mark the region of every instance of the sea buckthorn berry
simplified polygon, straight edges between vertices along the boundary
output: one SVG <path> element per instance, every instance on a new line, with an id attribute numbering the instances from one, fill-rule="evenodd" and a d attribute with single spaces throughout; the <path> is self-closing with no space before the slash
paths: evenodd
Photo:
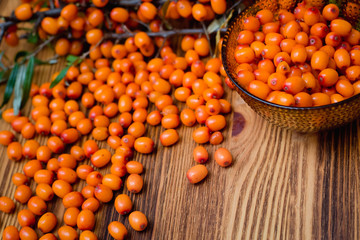
<path id="1" fill-rule="evenodd" d="M 109 135 L 108 130 L 106 127 L 97 127 L 93 129 L 92 134 L 92 135 L 95 140 L 102 141 L 107 139 Z"/>
<path id="2" fill-rule="evenodd" d="M 249 47 L 244 47 L 246 48 L 238 49 L 235 52 L 235 59 L 239 64 L 244 63 L 248 63 L 252 62 L 255 58 L 255 54 L 253 49 Z M 265 45 L 264 49 L 266 47 Z M 263 51 L 264 53 L 264 50 Z"/>
<path id="3" fill-rule="evenodd" d="M 163 146 L 170 146 L 174 144 L 179 140 L 179 136 L 176 130 L 174 129 L 168 129 L 161 133 L 160 138 L 160 142 L 161 142 Z"/>
<path id="4" fill-rule="evenodd" d="M 131 200 L 128 195 L 124 194 L 121 194 L 117 196 L 114 203 L 115 208 L 118 213 L 122 215 L 125 215 L 131 212 L 132 208 L 132 204 Z"/>
<path id="5" fill-rule="evenodd" d="M 299 23 L 294 20 L 293 21 L 289 21 L 284 27 L 283 32 L 284 37 L 287 38 L 291 39 L 295 39 L 295 37 L 300 31 L 301 33 L 301 28 Z M 278 43 L 280 44 L 281 39 L 280 38 Z"/>
<path id="6" fill-rule="evenodd" d="M 12 175 L 12 182 L 17 186 L 23 185 L 27 185 L 29 180 L 28 179 L 24 174 L 20 173 L 16 173 Z"/>
<path id="7" fill-rule="evenodd" d="M 116 22 L 123 23 L 127 21 L 129 17 L 129 14 L 127 10 L 123 8 L 117 7 L 115 8 L 113 8 L 110 13 L 110 18 Z"/>
<path id="8" fill-rule="evenodd" d="M 208 153 L 206 149 L 202 146 L 198 146 L 194 149 L 193 154 L 194 160 L 199 163 L 203 164 L 207 162 L 208 160 Z"/>
<path id="9" fill-rule="evenodd" d="M 80 134 L 85 135 L 89 134 L 93 129 L 93 124 L 90 119 L 86 118 L 83 119 L 82 119 L 77 123 L 76 128 L 76 129 Z"/>
<path id="10" fill-rule="evenodd" d="M 111 157 L 111 153 L 106 149 L 101 149 L 97 151 L 91 156 L 91 161 L 94 166 L 100 168 L 105 166 L 109 162 Z"/>
<path id="11" fill-rule="evenodd" d="M 272 22 L 273 20 L 274 15 L 273 14 L 270 10 L 266 9 L 265 9 L 258 11 L 256 14 L 256 18 L 258 18 L 260 22 L 261 25 L 263 25 L 267 23 Z"/>
<path id="12" fill-rule="evenodd" d="M 311 95 L 313 102 L 313 106 L 318 106 L 327 105 L 331 103 L 330 96 L 325 93 L 317 92 L 319 93 L 314 93 Z"/>
<path id="13" fill-rule="evenodd" d="M 57 237 L 52 233 L 48 233 L 39 238 L 39 240 L 57 240 Z"/>
<path id="14" fill-rule="evenodd" d="M 336 83 L 335 87 L 337 92 L 339 93 L 344 97 L 350 97 L 354 95 L 354 88 L 352 84 L 351 84 L 349 80 L 345 79 L 339 79 Z"/>
<path id="15" fill-rule="evenodd" d="M 222 115 L 212 115 L 214 116 L 210 116 L 206 121 L 206 126 L 213 132 L 218 131 L 222 129 L 226 126 L 226 121 L 224 116 Z"/>
<path id="16" fill-rule="evenodd" d="M 190 183 L 195 184 L 201 181 L 207 176 L 208 172 L 207 168 L 204 165 L 200 164 L 199 164 L 194 166 L 188 170 L 186 175 Z"/>
<path id="17" fill-rule="evenodd" d="M 16 8 L 14 12 L 15 15 L 18 20 L 23 21 L 30 19 L 32 17 L 33 13 L 31 5 L 28 3 L 23 3 Z"/>
<path id="18" fill-rule="evenodd" d="M 333 4 L 327 4 L 323 9 L 322 11 L 322 15 L 326 20 L 331 21 L 337 18 L 339 14 L 339 9 L 337 5 Z"/>
<path id="19" fill-rule="evenodd" d="M 291 21 L 295 20 L 295 15 L 290 12 L 286 10 L 281 10 L 280 9 L 278 18 L 281 24 L 283 25 Z"/>
<path id="20" fill-rule="evenodd" d="M 58 179 L 63 180 L 71 184 L 76 182 L 77 177 L 76 173 L 73 169 L 64 167 L 62 167 L 58 169 L 57 176 Z"/>
<path id="21" fill-rule="evenodd" d="M 144 231 L 147 226 L 148 222 L 146 217 L 142 212 L 138 211 L 133 211 L 135 212 L 130 213 L 129 217 L 129 221 L 130 225 L 134 230 L 139 231 Z"/>
<path id="22" fill-rule="evenodd" d="M 76 226 L 77 222 L 77 218 L 80 212 L 80 210 L 79 209 L 74 207 L 69 207 L 71 208 L 67 208 L 65 212 L 63 217 L 64 223 L 70 226 Z"/>
<path id="23" fill-rule="evenodd" d="M 128 234 L 128 232 L 126 228 L 122 223 L 117 221 L 112 221 L 108 226 L 108 231 L 111 236 L 115 239 L 125 239 Z"/>
<path id="24" fill-rule="evenodd" d="M 184 125 L 189 127 L 194 125 L 196 122 L 196 117 L 194 111 L 190 109 L 185 109 L 181 111 L 180 117 L 181 121 Z"/>
<path id="25" fill-rule="evenodd" d="M 63 143 L 67 144 L 71 144 L 75 142 L 79 139 L 79 132 L 74 128 L 68 128 L 62 132 L 60 136 Z"/>
<path id="26" fill-rule="evenodd" d="M 2 112 L 2 117 L 6 122 L 10 123 L 14 120 L 20 116 L 20 111 L 19 113 L 16 117 L 14 114 L 14 110 L 11 108 L 9 109 L 7 109 Z M 28 122 L 27 120 L 26 122 Z"/>
<path id="27" fill-rule="evenodd" d="M 143 166 L 140 162 L 134 161 L 128 161 L 130 162 L 126 163 L 126 168 L 128 173 L 131 174 L 141 174 L 143 171 Z"/>
<path id="28" fill-rule="evenodd" d="M 253 16 L 250 16 L 246 18 L 243 22 L 243 26 L 245 30 L 249 30 L 253 32 L 257 32 L 259 30 L 260 26 L 260 22 L 257 18 Z"/>
<path id="29" fill-rule="evenodd" d="M 93 212 L 95 212 L 99 209 L 100 205 L 100 203 L 97 199 L 93 197 L 89 197 L 88 199 L 83 202 L 82 206 L 82 210 L 89 210 Z"/>
<path id="30" fill-rule="evenodd" d="M 203 144 L 209 141 L 210 137 L 210 131 L 208 127 L 199 127 L 193 131 L 192 136 L 195 142 L 200 143 L 198 144 Z"/>
<path id="31" fill-rule="evenodd" d="M 338 69 L 343 70 L 349 67 L 351 63 L 350 55 L 348 51 L 344 49 L 337 49 L 334 54 L 334 58 L 336 65 Z"/>
<path id="32" fill-rule="evenodd" d="M 206 112 L 210 115 L 216 115 L 220 112 L 221 106 L 219 100 L 215 99 L 210 99 L 206 104 Z"/>
<path id="33" fill-rule="evenodd" d="M 94 194 L 95 192 L 95 197 L 101 202 L 105 203 L 111 201 L 113 197 L 113 193 L 111 189 L 109 187 L 102 184 L 98 184 L 95 188 Z"/>
<path id="34" fill-rule="evenodd" d="M 49 184 L 41 183 L 37 185 L 36 190 L 36 195 L 45 201 L 50 201 L 54 197 L 54 193 L 52 188 Z"/>
<path id="35" fill-rule="evenodd" d="M 78 11 L 77 7 L 73 4 L 69 4 L 65 6 L 61 11 L 61 17 L 62 17 L 68 21 L 70 21 L 74 20 L 77 16 Z"/>
<path id="36" fill-rule="evenodd" d="M 58 172 L 57 171 L 60 167 L 58 162 L 56 158 L 51 158 L 47 163 L 46 167 L 49 171 L 50 170 L 54 172 Z"/>
<path id="37" fill-rule="evenodd" d="M 254 80 L 250 82 L 248 88 L 247 88 L 249 92 L 257 97 L 262 98 L 260 99 L 265 99 L 268 94 L 269 94 L 271 90 L 269 86 L 265 83 L 261 81 L 255 80 Z"/>
<path id="38" fill-rule="evenodd" d="M 219 148 L 215 153 L 214 156 L 215 160 L 220 166 L 225 167 L 229 166 L 232 162 L 232 158 L 231 154 L 227 149 L 223 148 Z"/>
<path id="39" fill-rule="evenodd" d="M 302 78 L 298 76 L 293 76 L 295 77 L 291 77 L 287 78 L 285 82 L 284 81 L 283 89 L 285 92 L 293 94 L 296 94 L 302 91 L 305 87 L 305 82 Z"/>
<path id="40" fill-rule="evenodd" d="M 26 227 L 21 228 L 20 232 L 19 233 L 20 239 L 38 239 L 37 233 L 31 228 L 26 226 Z"/>
<path id="41" fill-rule="evenodd" d="M 3 130 L 4 131 L 0 131 L 0 144 L 5 145 L 3 146 L 8 146 L 9 144 L 15 140 L 15 136 L 11 131 Z"/>
<path id="42" fill-rule="evenodd" d="M 347 42 L 352 45 L 357 45 L 359 43 L 360 37 L 360 32 L 353 28 L 351 31 L 351 33 L 345 38 L 346 42 Z"/>
<path id="43" fill-rule="evenodd" d="M 55 183 L 52 184 L 52 188 L 56 196 L 58 196 L 60 198 L 64 198 L 65 196 L 66 195 L 72 191 L 72 186 L 67 182 L 63 180 L 60 179 L 53 182 Z"/>
<path id="44" fill-rule="evenodd" d="M 282 89 L 284 84 L 286 80 L 286 76 L 283 74 L 277 72 L 272 74 L 271 74 L 268 79 L 268 82 L 267 82 L 269 86 L 272 90 L 280 90 Z"/>
<path id="45" fill-rule="evenodd" d="M 47 33 L 51 35 L 56 35 L 59 29 L 58 23 L 56 19 L 51 17 L 46 17 L 42 19 L 41 24 L 42 29 Z"/>
<path id="46" fill-rule="evenodd" d="M 345 72 L 346 72 L 346 78 L 350 80 L 350 81 L 354 81 L 359 80 L 360 76 L 360 66 L 351 66 L 347 68 Z"/>
<path id="47" fill-rule="evenodd" d="M 85 155 L 84 149 L 79 146 L 72 146 L 70 152 L 71 156 L 73 156 L 77 162 L 85 160 L 86 156 Z"/>
<path id="48" fill-rule="evenodd" d="M 143 179 L 140 175 L 136 174 L 130 174 L 127 179 L 126 182 L 127 189 L 132 193 L 138 193 L 142 190 L 143 186 Z"/>
<path id="49" fill-rule="evenodd" d="M 73 228 L 69 226 L 63 226 L 58 229 L 59 240 L 74 240 L 78 239 L 78 235 L 77 231 Z"/>
<path id="50" fill-rule="evenodd" d="M 210 144 L 215 145 L 216 145 L 220 144 L 223 140 L 224 138 L 221 132 L 217 131 L 217 132 L 212 133 L 210 137 Z"/>
<path id="51" fill-rule="evenodd" d="M 46 233 L 50 232 L 55 228 L 57 224 L 57 220 L 56 216 L 52 213 L 50 212 L 48 212 L 46 213 L 40 217 L 40 218 L 37 225 L 40 230 L 44 233 Z"/>
<path id="52" fill-rule="evenodd" d="M 63 204 L 65 208 L 76 207 L 80 207 L 84 201 L 84 199 L 81 193 L 76 191 L 74 191 L 67 194 L 63 197 Z"/>
<path id="53" fill-rule="evenodd" d="M 330 26 L 331 31 L 339 35 L 339 36 L 343 36 L 343 37 L 347 36 L 351 33 L 352 27 L 350 23 L 345 20 L 341 19 L 335 19 L 331 21 Z"/>
<path id="54" fill-rule="evenodd" d="M 5 213 L 9 213 L 13 212 L 15 208 L 15 204 L 12 199 L 8 198 L 10 197 L 3 196 L 1 197 L 0 198 L 0 211 L 1 211 Z"/>
<path id="55" fill-rule="evenodd" d="M 36 215 L 43 215 L 47 210 L 47 206 L 45 201 L 39 197 L 38 196 L 34 196 L 29 199 L 27 204 L 30 211 L 31 211 Z"/>
<path id="56" fill-rule="evenodd" d="M 342 95 L 338 94 L 332 94 L 330 97 L 330 99 L 331 103 L 335 103 L 343 101 L 345 99 Z"/>
<path id="57" fill-rule="evenodd" d="M 44 169 L 39 169 L 41 170 L 36 171 L 34 177 L 34 181 L 38 184 L 44 183 L 47 184 L 52 184 L 54 177 L 54 173 L 52 171 Z"/>
<path id="58" fill-rule="evenodd" d="M 11 125 L 14 131 L 19 132 L 21 132 L 22 128 L 29 122 L 29 119 L 26 117 L 16 117 L 15 119 L 11 121 Z"/>
<path id="59" fill-rule="evenodd" d="M 134 145 L 135 150 L 141 153 L 146 154 L 151 153 L 153 151 L 154 147 L 154 143 L 152 139 L 147 137 L 140 137 L 135 140 Z"/>
<path id="60" fill-rule="evenodd" d="M 35 216 L 31 211 L 27 209 L 23 209 L 18 212 L 17 218 L 18 222 L 21 227 L 30 226 L 30 227 L 34 225 L 35 225 L 36 219 L 35 221 Z"/>
<path id="61" fill-rule="evenodd" d="M 114 174 L 107 174 L 103 177 L 102 181 L 102 185 L 103 184 L 111 189 L 115 191 L 120 189 L 122 184 L 122 181 L 120 177 Z"/>
<path id="62" fill-rule="evenodd" d="M 355 65 L 359 66 L 360 64 L 360 50 L 354 50 L 356 49 L 350 51 L 351 65 Z"/>
<path id="63" fill-rule="evenodd" d="M 95 222 L 95 217 L 93 212 L 89 210 L 83 210 L 78 214 L 77 219 L 77 227 L 81 230 L 91 230 L 94 228 Z"/>
<path id="64" fill-rule="evenodd" d="M 20 238 L 18 229 L 14 226 L 8 226 L 6 227 L 5 227 L 3 231 L 2 238 L 4 240 L 19 240 Z"/>
<path id="65" fill-rule="evenodd" d="M 35 173 L 40 170 L 42 169 L 42 165 L 40 161 L 38 160 L 30 160 L 24 165 L 23 170 L 24 174 L 28 177 L 34 177 Z"/>
<path id="66" fill-rule="evenodd" d="M 325 42 L 326 44 L 331 46 L 336 47 L 340 45 L 341 41 L 342 40 L 340 35 L 339 34 L 334 32 L 331 32 L 327 34 L 325 38 Z"/>
<path id="67" fill-rule="evenodd" d="M 304 21 L 307 25 L 311 26 L 319 22 L 321 15 L 319 9 L 315 7 L 311 7 L 307 9 L 304 14 Z"/>
<path id="68" fill-rule="evenodd" d="M 329 87 L 334 85 L 338 80 L 338 74 L 336 70 L 329 68 L 323 70 L 319 73 L 318 78 L 320 85 L 324 86 L 325 87 Z"/>
<path id="69" fill-rule="evenodd" d="M 314 52 L 311 58 L 311 67 L 316 70 L 323 70 L 326 68 L 327 68 L 329 61 L 329 56 L 326 52 L 322 51 L 318 51 Z"/>

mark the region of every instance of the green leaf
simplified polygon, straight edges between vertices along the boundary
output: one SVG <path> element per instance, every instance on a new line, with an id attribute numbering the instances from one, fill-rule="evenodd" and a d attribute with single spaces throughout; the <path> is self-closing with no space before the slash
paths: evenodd
<path id="1" fill-rule="evenodd" d="M 170 0 L 168 0 L 163 4 L 162 8 L 162 12 L 164 18 L 165 17 L 170 3 Z"/>
<path id="2" fill-rule="evenodd" d="M 23 97 L 21 103 L 21 108 L 25 105 L 29 97 L 30 89 L 31 89 L 32 79 L 34 73 L 35 63 L 35 58 L 36 57 L 32 56 L 29 61 L 26 68 L 26 73 L 23 85 Z"/>
<path id="3" fill-rule="evenodd" d="M 14 115 L 18 115 L 20 110 L 22 100 L 23 96 L 24 89 L 23 88 L 26 77 L 26 66 L 23 64 L 19 66 L 18 74 L 17 75 L 15 84 L 14 88 L 14 98 L 13 103 Z"/>
<path id="4" fill-rule="evenodd" d="M 36 33 L 38 32 L 33 32 L 28 36 L 27 40 L 29 43 L 36 44 L 38 42 L 39 38 L 38 34 Z"/>
<path id="5" fill-rule="evenodd" d="M 215 19 L 208 25 L 207 30 L 209 33 L 210 34 L 215 32 L 218 31 L 226 20 L 225 16 L 224 15 L 219 18 L 220 19 Z"/>
<path id="6" fill-rule="evenodd" d="M 57 76 L 51 83 L 50 88 L 52 88 L 58 84 L 65 76 L 67 72 L 71 66 L 68 66 L 63 69 L 61 71 Z"/>
<path id="7" fill-rule="evenodd" d="M 25 57 L 30 53 L 26 51 L 20 51 L 15 55 L 14 62 L 17 62 L 20 58 Z"/>
<path id="8" fill-rule="evenodd" d="M 16 80 L 17 75 L 19 66 L 16 62 L 12 70 L 7 83 L 4 95 L 2 105 L 1 103 L 0 109 L 5 105 L 7 104 L 10 99 L 11 96 L 13 92 L 14 87 Z"/>
<path id="9" fill-rule="evenodd" d="M 72 55 L 68 55 L 66 58 L 67 63 L 68 65 L 72 65 L 73 63 L 79 59 L 79 57 L 77 56 Z"/>

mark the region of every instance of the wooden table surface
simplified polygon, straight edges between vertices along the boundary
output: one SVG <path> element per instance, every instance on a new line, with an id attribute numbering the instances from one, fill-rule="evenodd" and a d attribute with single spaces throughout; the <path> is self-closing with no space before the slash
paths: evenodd
<path id="1" fill-rule="evenodd" d="M 360 164 L 359 121 L 331 131 L 314 134 L 300 134 L 278 128 L 268 123 L 254 113 L 235 92 L 227 91 L 226 98 L 233 104 L 233 113 L 227 116 L 228 129 L 224 131 L 225 140 L 220 146 L 228 148 L 234 156 L 233 166 L 226 168 L 218 167 L 212 156 L 217 146 L 205 145 L 212 157 L 207 165 L 210 174 L 203 183 L 196 185 L 189 184 L 186 178 L 186 172 L 193 164 L 192 151 L 196 145 L 191 138 L 193 129 L 182 126 L 178 129 L 181 141 L 173 147 L 162 147 L 159 141 L 159 134 L 164 130 L 160 127 L 148 127 L 146 135 L 152 137 L 158 148 L 153 154 L 147 155 L 136 154 L 134 159 L 144 164 L 146 170 L 144 174 L 145 186 L 140 194 L 129 194 L 134 204 L 134 209 L 145 213 L 149 221 L 149 225 L 145 232 L 135 232 L 130 228 L 127 217 L 121 216 L 113 208 L 113 201 L 103 205 L 96 215 L 96 224 L 95 233 L 102 239 L 112 239 L 107 232 L 107 225 L 114 220 L 120 220 L 129 229 L 130 239 L 304 239 L 360 239 Z M 21 172 L 26 160 L 12 162 L 7 158 L 6 147 L 0 146 L 1 165 L 0 172 L 0 194 L 13 198 L 15 187 L 11 182 L 12 173 Z M 52 73 L 63 68 L 63 60 L 56 65 L 36 67 L 34 82 L 38 84 L 49 81 Z M 17 212 L 27 206 L 16 203 L 15 215 L 0 213 L 0 235 L 7 225 L 14 225 L 20 229 L 16 218 Z M 58 227 L 62 225 L 62 215 L 64 211 L 61 200 L 57 198 L 49 203 L 48 209 L 58 215 Z M 1 14 L 8 15 L 18 2 L 2 0 L 0 4 Z M 34 47 L 25 43 L 20 48 L 10 49 L 3 44 L 0 48 L 11 55 L 21 48 L 30 50 Z M 39 57 L 45 59 L 53 55 L 51 50 L 40 52 Z M 12 129 L 4 120 L 0 120 L 0 130 Z M 29 116 L 31 109 L 29 102 L 22 113 Z M 82 181 L 76 184 L 74 189 L 79 190 L 86 184 Z M 40 144 L 46 144 L 46 137 L 36 137 Z M 0 88 L 0 99 L 4 95 L 5 83 Z M 128 193 L 126 189 L 122 189 L 115 194 Z M 99 142 L 101 147 L 108 148 L 105 142 Z M 104 174 L 109 172 L 109 167 L 101 170 Z M 17 135 L 21 144 L 25 142 L 21 136 Z M 81 145 L 87 138 L 84 138 L 77 144 Z M 35 190 L 35 183 L 30 184 Z"/>

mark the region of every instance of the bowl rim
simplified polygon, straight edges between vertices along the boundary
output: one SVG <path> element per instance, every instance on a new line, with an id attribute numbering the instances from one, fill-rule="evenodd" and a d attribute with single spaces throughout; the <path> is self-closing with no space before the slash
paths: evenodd
<path id="1" fill-rule="evenodd" d="M 360 93 L 357 94 L 345 99 L 342 101 L 325 105 L 309 107 L 304 107 L 286 106 L 273 103 L 260 98 L 254 95 L 249 92 L 244 88 L 238 84 L 236 80 L 231 75 L 226 59 L 228 59 L 226 52 L 228 40 L 230 36 L 232 30 L 234 26 L 238 21 L 239 18 L 242 17 L 242 13 L 252 6 L 252 4 L 241 11 L 242 12 L 232 19 L 228 25 L 227 30 L 223 38 L 221 53 L 222 62 L 225 71 L 227 75 L 231 81 L 235 86 L 237 88 L 245 94 L 250 97 L 266 105 L 273 107 L 289 110 L 303 111 L 308 110 L 319 110 L 329 108 L 337 107 L 341 105 L 346 104 L 360 97 Z"/>

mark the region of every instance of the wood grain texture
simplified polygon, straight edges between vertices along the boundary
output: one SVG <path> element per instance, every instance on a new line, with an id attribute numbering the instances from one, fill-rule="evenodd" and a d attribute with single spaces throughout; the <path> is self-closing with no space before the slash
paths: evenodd
<path id="1" fill-rule="evenodd" d="M 226 169 L 218 167 L 212 157 L 207 165 L 210 174 L 205 181 L 195 186 L 188 183 L 185 176 L 187 169 L 194 165 L 192 158 L 192 151 L 196 145 L 191 138 L 193 128 L 179 127 L 180 139 L 178 144 L 169 148 L 162 147 L 158 139 L 163 128 L 149 126 L 146 134 L 155 140 L 158 149 L 151 155 L 136 154 L 134 159 L 144 164 L 145 168 L 144 178 L 145 186 L 140 194 L 130 194 L 135 209 L 144 212 L 150 221 L 146 232 L 136 232 L 131 229 L 126 216 L 120 216 L 115 210 L 112 202 L 102 205 L 96 216 L 96 233 L 100 239 L 112 239 L 107 232 L 107 225 L 114 220 L 120 220 L 129 229 L 130 239 L 360 239 L 359 207 L 360 193 L 360 162 L 359 121 L 331 131 L 314 134 L 299 134 L 278 128 L 266 122 L 254 113 L 235 92 L 227 92 L 227 98 L 233 105 L 234 112 L 227 116 L 228 128 L 224 133 L 226 141 L 220 145 L 227 148 L 233 153 L 234 161 L 232 166 Z M 11 182 L 11 175 L 16 172 L 21 172 L 26 160 L 16 163 L 7 159 L 5 147 L 0 146 L 0 194 L 13 198 L 15 187 Z M 63 67 L 63 61 L 56 65 L 36 67 L 34 81 L 38 84 L 49 81 L 52 74 Z M 0 235 L 6 225 L 14 225 L 20 229 L 15 214 L 0 213 Z M 64 211 L 60 198 L 49 202 L 49 210 L 56 213 L 59 222 L 58 227 L 62 225 L 62 215 Z M 3 15 L 8 14 L 18 2 L 2 0 L 0 5 Z M 0 119 L 0 130 L 11 129 L 10 125 Z M 50 50 L 40 53 L 40 58 L 46 59 L 53 54 Z M 9 49 L 4 44 L 0 47 L 11 55 L 19 48 Z M 206 145 L 211 157 L 218 147 Z M 32 107 L 28 103 L 22 114 L 29 115 Z M 76 184 L 74 189 L 80 190 L 85 184 L 82 180 Z M 16 203 L 16 213 L 27 206 Z M 46 143 L 46 137 L 37 137 L 41 145 Z M 5 86 L 0 85 L 0 97 L 2 97 Z M 122 189 L 115 194 L 128 193 L 126 189 Z M 108 148 L 105 143 L 98 142 L 101 147 Z M 102 174 L 110 171 L 106 169 L 101 169 Z M 21 47 L 31 49 L 31 45 L 25 45 Z M 25 142 L 18 134 L 21 144 Z M 81 145 L 87 138 L 77 144 Z"/>

